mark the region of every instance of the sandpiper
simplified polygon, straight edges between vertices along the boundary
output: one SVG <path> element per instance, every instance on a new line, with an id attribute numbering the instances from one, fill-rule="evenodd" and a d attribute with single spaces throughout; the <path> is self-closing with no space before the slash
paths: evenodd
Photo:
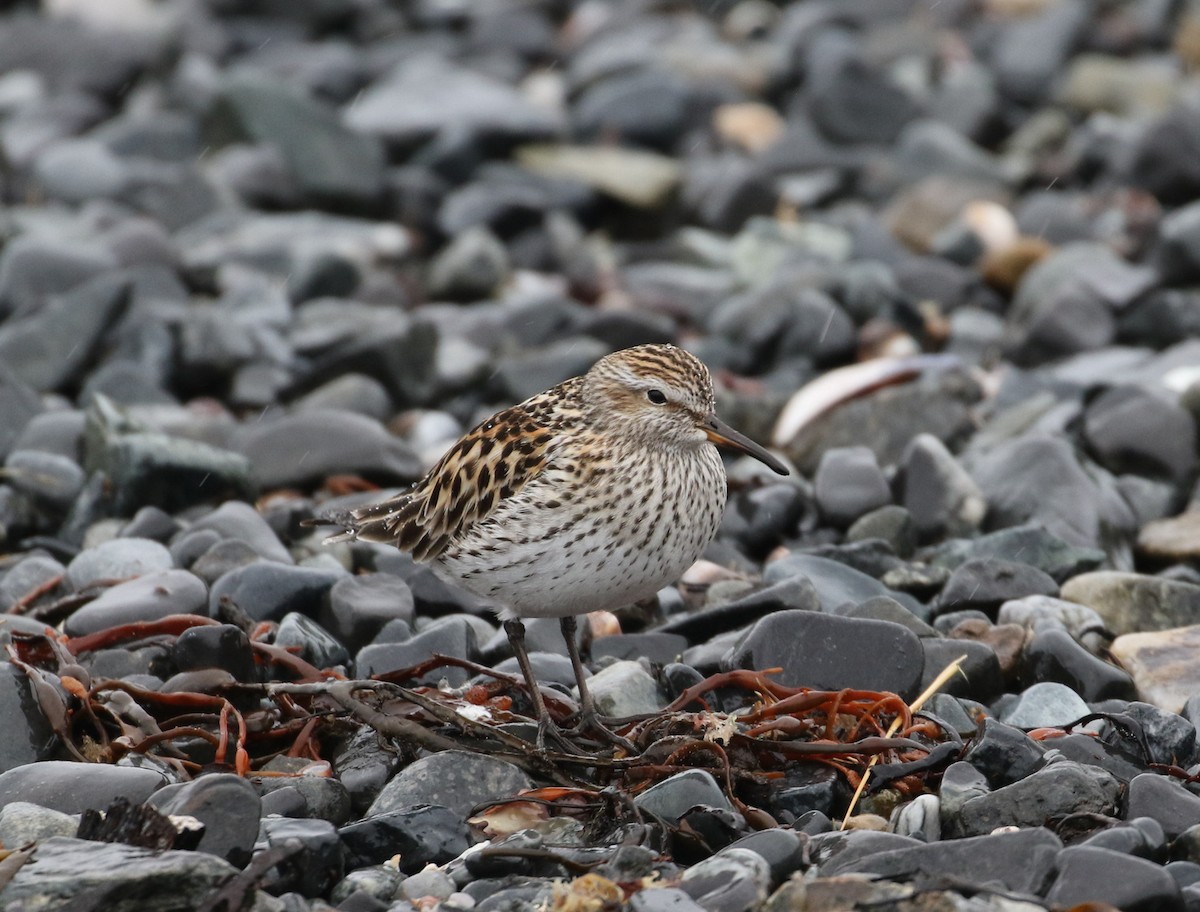
<path id="1" fill-rule="evenodd" d="M 600 723 L 587 687 L 576 641 L 576 616 L 595 610 L 623 607 L 651 595 L 678 578 L 697 559 L 718 530 L 727 496 L 726 473 L 714 444 L 727 446 L 756 458 L 781 475 L 789 471 L 778 459 L 716 417 L 712 379 L 706 367 L 690 353 L 671 345 L 642 345 L 613 353 L 598 361 L 589 371 L 488 418 L 456 442 L 424 478 L 407 491 L 380 503 L 327 518 L 345 530 L 328 541 L 358 539 L 395 545 L 467 589 L 502 604 L 501 619 L 528 686 L 538 717 L 538 748 L 544 750 L 547 735 L 560 736 L 548 714 L 527 655 L 521 618 L 558 617 L 580 693 L 579 732 L 590 728 L 618 744 L 625 743 Z"/>

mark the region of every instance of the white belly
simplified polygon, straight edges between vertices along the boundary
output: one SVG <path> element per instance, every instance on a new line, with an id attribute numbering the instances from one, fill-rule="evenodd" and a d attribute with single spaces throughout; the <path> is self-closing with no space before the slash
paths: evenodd
<path id="1" fill-rule="evenodd" d="M 505 617 L 557 617 L 622 607 L 649 596 L 674 581 L 698 558 L 715 534 L 725 506 L 726 487 L 724 470 L 716 449 L 705 444 L 685 466 L 649 458 L 636 466 L 628 477 L 610 480 L 604 491 L 585 492 L 553 509 L 537 506 L 549 499 L 544 486 L 530 485 L 519 496 L 498 507 L 491 520 L 432 563 L 447 578 L 506 607 Z M 546 485 L 571 483 L 547 473 Z"/>

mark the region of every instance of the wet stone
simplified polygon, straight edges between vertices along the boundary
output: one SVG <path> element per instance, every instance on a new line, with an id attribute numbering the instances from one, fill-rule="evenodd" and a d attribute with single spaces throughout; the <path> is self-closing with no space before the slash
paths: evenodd
<path id="1" fill-rule="evenodd" d="M 67 568 L 67 579 L 73 588 L 80 590 L 99 582 L 120 581 L 158 571 L 170 570 L 174 565 L 169 551 L 160 543 L 149 539 L 121 538 L 109 541 L 87 550 L 71 561 Z"/>
<path id="2" fill-rule="evenodd" d="M 254 620 L 280 620 L 287 614 L 294 611 L 313 617 L 317 616 L 327 601 L 330 588 L 346 573 L 309 567 L 291 566 L 269 562 L 257 562 L 230 570 L 214 583 L 209 598 L 210 609 L 215 613 L 219 610 L 222 601 L 227 600 L 245 612 Z"/>
<path id="3" fill-rule="evenodd" d="M 140 804 L 165 783 L 165 776 L 153 770 L 101 764 L 84 764 L 66 761 L 47 760 L 12 768 L 0 774 L 0 808 L 13 800 L 26 801 L 66 813 L 76 814 L 90 808 L 104 810 L 118 797 L 124 797 L 134 804 Z"/>
<path id="4" fill-rule="evenodd" d="M 50 556 L 36 553 L 22 559 L 8 570 L 0 580 L 0 607 L 7 611 L 23 599 L 27 598 L 36 590 L 47 587 L 51 590 L 58 588 L 50 585 L 53 580 L 62 578 L 66 570 L 61 563 Z"/>
<path id="5" fill-rule="evenodd" d="M 657 628 L 658 632 L 669 632 L 684 636 L 692 640 L 742 628 L 764 616 L 780 611 L 791 610 L 819 611 L 821 606 L 817 592 L 807 577 L 795 576 L 780 580 L 721 605 L 673 616 L 664 624 Z"/>
<path id="6" fill-rule="evenodd" d="M 689 770 L 672 776 L 656 784 L 636 797 L 635 802 L 640 810 L 671 822 L 677 821 L 691 808 L 702 805 L 727 810 L 733 810 L 728 799 L 711 774 L 702 770 Z"/>
<path id="7" fill-rule="evenodd" d="M 1045 681 L 1061 683 L 1071 688 L 1088 703 L 1112 698 L 1128 700 L 1136 696 L 1137 690 L 1131 677 L 1122 669 L 1108 663 L 1084 649 L 1067 631 L 1059 629 L 1044 629 L 1035 634 L 1026 646 L 1022 658 L 1022 679 L 1029 681 Z"/>
<path id="8" fill-rule="evenodd" d="M 61 837 L 54 837 L 41 843 L 34 858 L 21 867 L 4 889 L 4 902 L 14 908 L 61 908 L 76 904 L 91 904 L 97 897 L 135 897 L 140 909 L 199 908 L 211 893 L 238 872 L 229 863 L 203 852 L 176 851 L 158 852 L 117 843 L 107 844 Z M 120 909 L 132 908 L 121 902 Z"/>
<path id="9" fill-rule="evenodd" d="M 598 712 L 602 715 L 617 718 L 655 712 L 667 705 L 654 678 L 636 661 L 622 660 L 606 667 L 595 674 L 587 682 Z"/>
<path id="10" fill-rule="evenodd" d="M 636 659 L 643 657 L 655 664 L 664 664 L 674 661 L 688 646 L 687 638 L 675 634 L 653 633 L 637 633 L 635 634 L 619 634 L 600 638 L 593 641 L 591 647 L 591 655 L 594 662 L 609 656 L 619 659 Z"/>
<path id="11" fill-rule="evenodd" d="M 986 515 L 987 503 L 976 484 L 939 439 L 928 433 L 915 437 L 905 454 L 903 468 L 903 504 L 909 510 L 917 536 L 925 540 L 938 536 L 968 535 L 978 529 Z"/>
<path id="12" fill-rule="evenodd" d="M 942 591 L 939 601 L 939 612 L 976 609 L 993 616 L 1003 602 L 1033 595 L 1058 596 L 1058 586 L 1051 577 L 1036 568 L 1023 564 L 992 558 L 967 560 L 953 572 Z"/>
<path id="13" fill-rule="evenodd" d="M 267 560 L 288 564 L 294 563 L 292 557 L 259 512 L 248 504 L 240 501 L 228 501 L 200 518 L 189 526 L 189 531 L 214 530 L 224 539 L 232 539 L 246 544 L 258 555 Z"/>
<path id="14" fill-rule="evenodd" d="M 396 855 L 400 856 L 400 870 L 407 874 L 415 874 L 429 864 L 444 864 L 457 857 L 470 845 L 468 829 L 462 815 L 443 806 L 424 804 L 398 807 L 380 814 L 370 814 L 339 829 L 338 834 L 346 852 L 347 868 L 356 868 L 384 862 Z"/>
<path id="15" fill-rule="evenodd" d="M 986 703 L 1003 692 L 1004 686 L 1000 662 L 995 651 L 987 644 L 968 640 L 927 637 L 920 640 L 924 656 L 924 671 L 921 682 L 921 690 L 931 684 L 942 670 L 960 657 L 964 657 L 961 667 L 963 673 L 954 677 L 942 688 L 944 692 Z"/>
<path id="16" fill-rule="evenodd" d="M 203 823 L 205 828 L 197 849 L 220 857 L 240 867 L 248 861 L 258 834 L 260 798 L 248 781 L 233 774 L 209 774 L 186 783 L 165 786 L 150 797 L 149 804 L 165 815 L 184 815 L 194 817 Z"/>
<path id="17" fill-rule="evenodd" d="M 964 760 L 985 776 L 992 787 L 1001 787 L 1020 780 L 1045 766 L 1045 748 L 1018 729 L 989 718 L 984 721 L 982 734 L 969 748 L 963 756 Z"/>
<path id="18" fill-rule="evenodd" d="M 716 855 L 692 865 L 684 873 L 680 881 L 680 888 L 694 899 L 707 912 L 744 912 L 762 902 L 766 897 L 771 885 L 771 869 L 765 858 L 757 853 L 744 848 L 728 847 Z"/>
<path id="19" fill-rule="evenodd" d="M 1057 858 L 1058 872 L 1046 896 L 1047 901 L 1066 908 L 1090 901 L 1100 901 L 1131 912 L 1175 912 L 1184 908 L 1178 885 L 1162 867 L 1146 860 L 1105 849 L 1086 846 L 1075 846 L 1063 850 Z"/>
<path id="20" fill-rule="evenodd" d="M 1051 819 L 1074 813 L 1091 813 L 1112 815 L 1116 809 L 1120 785 L 1114 777 L 1100 769 L 1067 761 L 1060 761 L 1032 774 L 1021 780 L 987 794 L 966 801 L 959 810 L 958 821 L 964 834 L 970 836 L 984 835 L 1002 826 L 1041 826 Z"/>
<path id="21" fill-rule="evenodd" d="M 378 573 L 346 577 L 338 580 L 330 590 L 328 611 L 321 613 L 321 624 L 349 648 L 356 649 L 370 642 L 389 621 L 400 619 L 411 623 L 414 613 L 412 591 L 404 580 L 386 573 Z"/>
<path id="22" fill-rule="evenodd" d="M 254 660 L 254 655 L 249 638 L 241 628 L 231 625 L 193 626 L 180 634 L 171 650 L 172 658 L 177 668 L 182 671 L 209 668 L 221 668 L 229 672 L 235 679 L 248 683 L 254 682 L 257 677 Z"/>
<path id="23" fill-rule="evenodd" d="M 1066 725 L 1090 713 L 1090 707 L 1073 691 L 1064 685 L 1052 682 L 1045 682 L 1032 685 L 1022 692 L 1011 708 L 1002 714 L 1002 721 L 1015 727 L 1029 729 L 1051 726 Z"/>
<path id="24" fill-rule="evenodd" d="M 791 830 L 776 828 L 752 833 L 733 842 L 721 851 L 728 851 L 736 849 L 754 852 L 763 858 L 768 864 L 773 885 L 778 885 L 803 866 L 804 860 L 805 838 Z"/>
<path id="25" fill-rule="evenodd" d="M 1127 797 L 1127 816 L 1131 819 L 1137 817 L 1148 817 L 1160 824 L 1167 838 L 1173 839 L 1192 827 L 1200 824 L 1200 798 L 1167 777 L 1156 773 L 1144 773 L 1133 778 L 1129 783 Z"/>
<path id="26" fill-rule="evenodd" d="M 75 612 L 67 620 L 63 628 L 72 636 L 81 636 L 123 624 L 155 620 L 174 614 L 193 614 L 209 617 L 209 594 L 203 582 L 189 572 L 181 570 L 164 570 L 142 576 L 107 589 L 98 597 Z"/>
<path id="27" fill-rule="evenodd" d="M 520 790 L 531 788 L 530 780 L 520 769 L 510 763 L 483 755 L 454 750 L 449 750 L 427 756 L 406 767 L 386 785 L 371 806 L 370 815 L 376 815 L 418 804 L 434 804 L 447 807 L 464 817 L 478 805 L 487 801 L 515 796 Z"/>
<path id="28" fill-rule="evenodd" d="M 835 690 L 844 687 L 895 692 L 907 699 L 916 696 L 924 669 L 924 655 L 918 637 L 905 627 L 890 622 L 838 617 L 807 611 L 782 611 L 761 619 L 727 655 L 723 662 L 726 668 L 783 668 L 777 680 L 790 686 L 806 686 Z M 887 662 L 880 662 L 880 656 L 887 656 Z"/>
<path id="29" fill-rule="evenodd" d="M 644 889 L 633 894 L 628 901 L 631 912 L 699 912 L 703 908 L 683 890 L 673 887 L 658 889 Z"/>
<path id="30" fill-rule="evenodd" d="M 846 527 L 865 514 L 891 502 L 891 493 L 873 452 L 865 447 L 832 448 L 823 454 L 814 479 L 814 488 L 817 506 L 828 522 L 840 527 Z"/>
<path id="31" fill-rule="evenodd" d="M 1122 824 L 1098 831 L 1078 844 L 1091 847 L 1107 849 L 1138 857 L 1160 862 L 1166 858 L 1167 838 L 1162 826 L 1152 818 L 1130 816 L 1129 824 Z"/>
<path id="32" fill-rule="evenodd" d="M 430 659 L 435 653 L 459 658 L 472 659 L 479 655 L 475 631 L 464 618 L 452 616 L 441 620 L 403 642 L 377 642 L 364 647 L 356 654 L 354 662 L 357 675 L 364 676 L 410 668 Z M 471 674 L 465 669 L 453 666 L 445 666 L 429 671 L 423 680 L 434 683 L 444 678 L 455 686 L 464 683 Z"/>
<path id="33" fill-rule="evenodd" d="M 21 847 L 34 842 L 42 842 L 53 837 L 72 837 L 78 831 L 79 821 L 75 816 L 22 801 L 14 801 L 0 808 L 0 841 L 6 846 Z"/>
<path id="34" fill-rule="evenodd" d="M 299 844 L 299 850 L 292 857 L 292 865 L 273 867 L 263 881 L 264 889 L 275 893 L 296 892 L 308 897 L 324 896 L 344 874 L 343 849 L 336 829 L 329 821 L 313 819 L 267 818 L 260 822 L 259 837 L 256 848 Z"/>
<path id="35" fill-rule="evenodd" d="M 997 883 L 1013 893 L 1037 895 L 1043 891 L 1055 871 L 1055 860 L 1062 847 L 1060 840 L 1048 830 L 1036 828 L 1014 832 L 983 835 L 887 851 L 837 867 L 840 872 L 853 873 L 861 872 L 901 880 L 919 878 L 960 877 L 963 870 L 970 870 L 973 883 Z"/>

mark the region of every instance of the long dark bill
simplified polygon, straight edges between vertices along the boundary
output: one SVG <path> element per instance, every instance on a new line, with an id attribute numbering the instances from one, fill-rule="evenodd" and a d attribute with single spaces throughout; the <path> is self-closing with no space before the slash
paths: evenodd
<path id="1" fill-rule="evenodd" d="M 715 415 L 710 415 L 705 421 L 702 427 L 711 442 L 718 445 L 727 447 L 753 457 L 781 475 L 789 474 L 788 468 L 764 448 L 744 435 L 735 430 Z"/>

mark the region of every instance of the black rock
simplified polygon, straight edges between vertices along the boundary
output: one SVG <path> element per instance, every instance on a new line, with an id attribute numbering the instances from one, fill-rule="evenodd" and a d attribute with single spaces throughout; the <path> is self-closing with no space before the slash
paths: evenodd
<path id="1" fill-rule="evenodd" d="M 57 740 L 31 689 L 30 680 L 15 664 L 7 663 L 0 675 L 0 724 L 9 735 L 0 740 L 0 784 L 8 770 L 25 769 L 27 776 L 37 769 L 37 761 L 45 761 L 52 755 Z M 14 793 L 11 800 L 33 800 Z"/>
<path id="2" fill-rule="evenodd" d="M 985 703 L 993 699 L 1004 691 L 1004 682 L 999 661 L 995 652 L 991 647 L 981 642 L 933 637 L 924 637 L 920 641 L 924 654 L 924 671 L 921 683 L 922 690 L 931 684 L 938 674 L 953 661 L 961 656 L 966 656 L 962 666 L 962 674 L 954 677 L 942 688 L 943 692 Z"/>
<path id="3" fill-rule="evenodd" d="M 344 577 L 337 581 L 329 592 L 329 609 L 321 614 L 321 623 L 350 649 L 357 649 L 371 641 L 388 622 L 398 619 L 411 623 L 414 615 L 414 598 L 411 589 L 401 578 L 384 573 Z"/>
<path id="4" fill-rule="evenodd" d="M 923 617 L 927 614 L 917 600 L 906 594 L 891 590 L 875 579 L 839 561 L 815 555 L 793 553 L 768 564 L 763 573 L 764 582 L 770 584 L 798 576 L 806 577 L 816 589 L 822 611 L 831 612 L 847 602 L 858 604 L 877 596 L 889 596 L 919 617 Z"/>
<path id="5" fill-rule="evenodd" d="M 919 638 L 906 628 L 889 622 L 837 617 L 815 612 L 791 610 L 778 612 L 760 620 L 722 661 L 726 668 L 783 668 L 777 680 L 787 685 L 834 689 L 844 688 L 891 691 L 909 700 L 918 693 L 924 666 L 924 656 Z"/>
<path id="6" fill-rule="evenodd" d="M 454 750 L 429 755 L 408 766 L 388 783 L 371 806 L 370 814 L 377 815 L 418 804 L 435 804 L 450 808 L 464 819 L 478 805 L 493 800 L 514 797 L 520 790 L 532 787 L 528 777 L 517 767 L 505 761 L 484 755 Z"/>
<path id="7" fill-rule="evenodd" d="M 773 785 L 767 810 L 776 818 L 783 822 L 793 822 L 815 811 L 829 817 L 839 816 L 849 798 L 849 790 L 844 779 L 837 771 L 823 765 L 797 763 L 787 770 L 784 777 Z"/>
<path id="8" fill-rule="evenodd" d="M 198 626 L 190 628 L 179 635 L 172 648 L 172 658 L 180 671 L 211 668 L 221 668 L 230 672 L 237 680 L 247 683 L 254 683 L 256 679 L 254 656 L 248 636 L 241 628 L 231 625 L 224 624 L 209 626 Z"/>
<path id="9" fill-rule="evenodd" d="M 805 862 L 805 850 L 807 842 L 804 836 L 792 830 L 777 828 L 755 832 L 737 840 L 722 850 L 743 849 L 754 852 L 762 857 L 768 863 L 773 884 L 777 885 L 787 879 L 791 874 L 800 870 Z"/>
<path id="10" fill-rule="evenodd" d="M 1122 669 L 1108 663 L 1084 649 L 1067 631 L 1059 629 L 1044 629 L 1037 632 L 1028 642 L 1023 652 L 1021 679 L 1030 683 L 1038 681 L 1054 681 L 1070 686 L 1088 703 L 1108 699 L 1132 700 L 1137 694 L 1132 678 Z"/>
<path id="11" fill-rule="evenodd" d="M 340 828 L 338 834 L 345 848 L 349 869 L 381 863 L 396 855 L 400 855 L 400 869 L 410 875 L 421 870 L 428 864 L 444 864 L 456 857 L 470 845 L 468 827 L 460 815 L 446 807 L 426 804 L 409 806 L 369 816 Z"/>
<path id="12" fill-rule="evenodd" d="M 259 831 L 259 796 L 247 780 L 237 775 L 220 773 L 205 775 L 186 783 L 168 785 L 151 795 L 147 803 L 165 815 L 184 815 L 194 817 L 204 825 L 204 832 L 196 849 L 216 855 L 242 868 L 248 861 Z"/>
<path id="13" fill-rule="evenodd" d="M 1100 830 L 1078 844 L 1115 851 L 1161 863 L 1167 859 L 1167 837 L 1161 824 L 1152 818 L 1131 816 L 1128 824 L 1120 824 Z"/>
<path id="14" fill-rule="evenodd" d="M 1043 892 L 1055 871 L 1055 860 L 1062 849 L 1061 841 L 1046 829 L 1034 828 L 1013 832 L 992 834 L 883 851 L 836 867 L 837 873 L 865 873 L 903 881 L 918 880 L 939 883 L 944 877 L 956 882 L 967 870 L 972 883 L 998 883 L 1006 890 L 1018 894 L 1037 895 Z"/>
<path id="15" fill-rule="evenodd" d="M 316 618 L 327 602 L 328 594 L 333 585 L 344 576 L 344 572 L 308 567 L 292 566 L 268 562 L 259 562 L 239 567 L 228 572 L 215 582 L 209 596 L 210 609 L 214 614 L 219 611 L 222 600 L 227 600 L 255 620 L 280 620 L 287 614 L 294 611 Z"/>
<path id="16" fill-rule="evenodd" d="M 1114 814 L 1121 786 L 1116 779 L 1102 769 L 1064 761 L 1050 765 L 1012 784 L 965 802 L 960 809 L 958 822 L 964 834 L 970 836 L 986 834 L 1002 826 L 1042 826 L 1050 819 L 1076 813 Z"/>
<path id="17" fill-rule="evenodd" d="M 329 821 L 316 819 L 266 818 L 260 824 L 260 841 L 255 847 L 278 847 L 299 845 L 299 851 L 289 857 L 290 864 L 274 866 L 264 879 L 264 888 L 274 893 L 297 892 L 308 897 L 326 896 L 331 888 L 344 874 L 344 857 L 338 831 Z"/>
<path id="18" fill-rule="evenodd" d="M 711 774 L 703 770 L 690 770 L 670 776 L 641 793 L 634 800 L 641 811 L 673 824 L 686 814 L 691 808 L 703 806 L 730 811 L 733 807 Z"/>
<path id="19" fill-rule="evenodd" d="M 359 650 L 355 657 L 355 667 L 359 675 L 367 676 L 409 668 L 430 659 L 435 653 L 447 656 L 475 660 L 479 655 L 475 631 L 465 618 L 452 616 L 441 620 L 403 642 L 387 642 L 370 644 Z M 453 666 L 445 666 L 429 672 L 422 680 L 427 683 L 445 678 L 455 686 L 466 681 L 471 675 L 466 669 Z"/>
<path id="20" fill-rule="evenodd" d="M 14 767 L 0 774 L 0 806 L 20 800 L 67 813 L 78 814 L 87 809 L 104 810 L 119 797 L 129 800 L 131 804 L 140 804 L 166 782 L 165 776 L 155 770 L 103 764 L 85 764 L 66 761 L 49 760 Z"/>
<path id="21" fill-rule="evenodd" d="M 952 574 L 942 591 L 938 605 L 940 613 L 958 610 L 979 610 L 993 616 L 1003 602 L 1033 595 L 1058 596 L 1059 587 L 1050 576 L 1030 565 L 997 559 L 972 559 L 961 564 Z"/>
<path id="22" fill-rule="evenodd" d="M 1108 389 L 1089 404 L 1084 416 L 1083 429 L 1086 439 L 1104 466 L 1116 473 L 1130 472 L 1165 478 L 1177 482 L 1189 476 L 1197 462 L 1195 419 L 1179 405 L 1138 387 L 1119 386 Z"/>
<path id="23" fill-rule="evenodd" d="M 591 655 L 593 662 L 608 656 L 618 659 L 636 659 L 643 657 L 656 664 L 665 664 L 675 661 L 689 645 L 686 638 L 677 634 L 654 632 L 648 633 L 620 634 L 596 639 L 591 643 Z"/>
<path id="24" fill-rule="evenodd" d="M 1086 846 L 1075 846 L 1063 850 L 1057 857 L 1058 873 L 1045 896 L 1048 902 L 1064 907 L 1069 907 L 1090 901 L 1103 902 L 1130 912 L 1181 912 L 1184 908 L 1179 886 L 1161 866 L 1140 858 L 1105 849 Z"/>
<path id="25" fill-rule="evenodd" d="M 771 869 L 767 861 L 758 853 L 745 848 L 726 847 L 716 854 L 693 865 L 684 871 L 679 883 L 680 888 L 691 897 L 703 908 L 712 912 L 744 912 L 757 907 L 765 900 L 772 883 Z"/>
<path id="26" fill-rule="evenodd" d="M 984 721 L 983 731 L 961 758 L 985 776 L 992 788 L 999 788 L 1018 781 L 1042 768 L 1045 764 L 1045 748 L 1020 730 L 989 718 Z"/>
<path id="27" fill-rule="evenodd" d="M 209 615 L 209 593 L 204 583 L 188 571 L 178 570 L 165 570 L 147 574 L 104 590 L 99 596 L 72 614 L 65 623 L 64 628 L 70 636 L 80 636 L 128 623 L 157 620 L 174 614 L 194 614 L 204 617 Z"/>
<path id="28" fill-rule="evenodd" d="M 891 502 L 891 492 L 872 451 L 865 447 L 830 448 L 823 454 L 814 479 L 814 487 L 817 506 L 827 521 L 839 527 L 846 527 L 863 515 Z"/>
<path id="29" fill-rule="evenodd" d="M 801 489 L 792 483 L 775 483 L 737 493 L 730 500 L 721 525 L 720 534 L 734 539 L 747 554 L 758 556 L 766 553 L 794 530 L 801 517 L 810 507 Z"/>
<path id="30" fill-rule="evenodd" d="M 774 612 L 790 610 L 819 611 L 821 606 L 816 591 L 808 578 L 800 576 L 786 578 L 727 603 L 693 612 L 674 615 L 656 630 L 661 633 L 679 634 L 693 641 L 744 627 L 748 624 Z"/>
<path id="31" fill-rule="evenodd" d="M 282 647 L 319 669 L 348 666 L 351 654 L 340 641 L 314 620 L 296 612 L 289 612 L 281 621 L 275 636 L 275 645 Z"/>

